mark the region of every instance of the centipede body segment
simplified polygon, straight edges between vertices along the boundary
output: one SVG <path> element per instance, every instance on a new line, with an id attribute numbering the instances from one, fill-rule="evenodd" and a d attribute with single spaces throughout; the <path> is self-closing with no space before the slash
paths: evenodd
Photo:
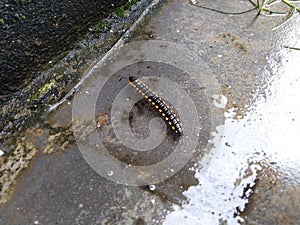
<path id="1" fill-rule="evenodd" d="M 141 81 L 134 76 L 130 76 L 127 82 L 131 85 L 149 101 L 153 107 L 155 107 L 161 114 L 168 124 L 169 125 L 171 126 L 172 130 L 173 130 L 180 135 L 184 134 L 183 133 L 182 125 L 181 121 L 177 118 L 176 114 L 170 108 L 166 103 L 164 100 L 159 97 L 149 88 Z"/>

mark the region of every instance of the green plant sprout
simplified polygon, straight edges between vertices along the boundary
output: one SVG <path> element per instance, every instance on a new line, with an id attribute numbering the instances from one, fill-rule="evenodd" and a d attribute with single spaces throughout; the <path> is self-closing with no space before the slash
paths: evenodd
<path id="1" fill-rule="evenodd" d="M 256 2 L 252 1 L 253 0 L 248 0 L 251 4 L 253 7 L 247 10 L 239 12 L 228 12 L 220 10 L 215 9 L 198 4 L 197 0 L 190 0 L 190 3 L 195 6 L 205 9 L 224 14 L 237 15 L 244 14 L 252 11 L 257 10 L 257 13 L 253 21 L 255 21 L 259 15 L 263 14 L 264 13 L 270 15 L 286 15 L 286 17 L 283 22 L 282 22 L 276 26 L 273 30 L 278 28 L 287 22 L 294 16 L 296 12 L 300 13 L 300 7 L 298 7 L 294 4 L 300 3 L 300 0 L 293 1 L 283 0 L 256 0 Z M 279 12 L 270 10 L 270 7 L 274 4 L 279 4 L 277 3 L 282 3 L 288 6 L 289 6 L 290 10 L 287 12 Z"/>
<path id="2" fill-rule="evenodd" d="M 247 10 L 239 12 L 228 12 L 208 7 L 198 4 L 197 0 L 190 0 L 190 3 L 193 5 L 204 9 L 213 11 L 219 13 L 233 15 L 239 15 L 247 13 L 252 11 L 257 10 L 257 13 L 253 20 L 251 24 L 253 24 L 256 19 L 257 19 L 259 15 L 263 14 L 274 15 L 281 15 L 286 16 L 284 20 L 280 23 L 275 26 L 272 30 L 278 29 L 280 27 L 284 24 L 291 20 L 292 18 L 297 12 L 300 13 L 300 7 L 294 4 L 300 4 L 300 0 L 291 1 L 285 0 L 256 0 L 256 2 L 252 1 L 253 0 L 248 0 L 251 4 L 253 7 Z M 270 9 L 273 4 L 277 4 L 280 3 L 287 5 L 290 9 L 288 12 L 279 12 L 270 10 Z M 300 48 L 287 46 L 283 46 L 286 48 L 294 50 L 300 50 Z"/>

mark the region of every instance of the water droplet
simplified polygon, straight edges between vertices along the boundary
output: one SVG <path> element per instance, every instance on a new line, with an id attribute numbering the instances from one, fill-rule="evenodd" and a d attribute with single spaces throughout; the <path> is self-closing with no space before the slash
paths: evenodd
<path id="1" fill-rule="evenodd" d="M 149 185 L 149 189 L 152 191 L 154 191 L 156 188 L 156 186 L 154 185 Z"/>
<path id="2" fill-rule="evenodd" d="M 128 164 L 124 167 L 126 168 L 130 168 L 132 165 L 133 164 Z"/>
<path id="3" fill-rule="evenodd" d="M 112 176 L 113 175 L 113 171 L 109 171 L 107 172 L 108 176 Z"/>

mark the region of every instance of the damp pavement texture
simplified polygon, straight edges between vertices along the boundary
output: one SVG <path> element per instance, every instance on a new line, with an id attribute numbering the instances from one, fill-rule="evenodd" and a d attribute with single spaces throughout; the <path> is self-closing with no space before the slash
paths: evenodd
<path id="1" fill-rule="evenodd" d="M 254 22 L 256 11 L 234 16 L 200 8 L 185 0 L 162 2 L 142 24 L 134 30 L 128 45 L 120 45 L 85 74 L 86 78 L 75 93 L 45 115 L 44 121 L 28 130 L 26 135 L 18 144 L 26 143 L 31 151 L 37 152 L 29 167 L 24 170 L 10 189 L 8 201 L 0 207 L 0 224 L 300 224 L 300 157 L 297 140 L 300 123 L 300 105 L 298 98 L 300 87 L 300 76 L 297 70 L 300 62 L 300 30 L 298 13 L 287 23 L 277 28 L 284 16 L 260 14 Z M 128 86 L 126 79 L 119 78 L 135 74 L 153 90 L 157 90 L 175 109 L 183 123 L 186 134 L 178 139 L 168 128 L 163 142 L 150 151 L 131 150 L 125 146 L 116 138 L 118 126 L 128 121 L 134 135 L 147 141 L 149 135 L 159 139 L 162 135 L 154 136 L 167 129 L 163 122 L 153 118 L 157 113 Z M 180 164 L 182 158 L 177 156 L 167 169 L 161 165 L 160 182 L 153 184 L 144 182 L 142 186 L 124 185 L 119 173 L 124 175 L 131 185 L 149 178 L 146 170 L 142 175 L 133 169 L 140 165 L 141 169 L 172 156 L 178 147 L 186 146 L 193 153 L 185 165 Z M 208 6 L 226 11 L 241 12 L 253 7 L 248 1 L 216 1 Z M 97 164 L 98 157 L 104 149 L 124 164 L 114 167 L 109 164 Z M 288 7 L 279 1 L 270 6 L 275 10 L 288 11 Z M 96 143 L 94 136 L 96 131 L 103 145 Z M 207 4 L 203 0 L 195 4 Z M 189 110 L 184 107 L 190 101 Z M 120 116 L 120 121 L 114 122 Z"/>

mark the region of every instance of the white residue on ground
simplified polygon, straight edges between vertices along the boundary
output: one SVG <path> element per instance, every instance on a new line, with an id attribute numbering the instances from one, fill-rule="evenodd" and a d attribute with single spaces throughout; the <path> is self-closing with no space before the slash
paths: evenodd
<path id="1" fill-rule="evenodd" d="M 166 216 L 165 225 L 187 224 L 192 225 L 220 224 L 220 222 L 225 221 L 229 224 L 236 224 L 244 220 L 237 215 L 237 208 L 242 211 L 244 208 L 252 191 L 251 188 L 258 172 L 261 168 L 258 162 L 264 159 L 265 155 L 271 160 L 277 164 L 281 170 L 292 171 L 298 175 L 290 175 L 296 179 L 300 173 L 299 167 L 300 163 L 299 138 L 300 116 L 300 76 L 298 68 L 300 64 L 300 51 L 296 52 L 287 52 L 288 60 L 282 62 L 282 66 L 266 91 L 267 97 L 258 98 L 256 102 L 248 112 L 246 116 L 238 121 L 234 121 L 231 114 L 234 110 L 229 110 L 225 115 L 226 119 L 225 124 L 218 127 L 212 142 L 216 148 L 211 150 L 210 160 L 207 166 L 201 169 L 196 173 L 196 177 L 199 181 L 199 185 L 191 187 L 183 194 L 188 197 L 189 201 L 181 207 L 174 206 L 174 211 Z"/>

